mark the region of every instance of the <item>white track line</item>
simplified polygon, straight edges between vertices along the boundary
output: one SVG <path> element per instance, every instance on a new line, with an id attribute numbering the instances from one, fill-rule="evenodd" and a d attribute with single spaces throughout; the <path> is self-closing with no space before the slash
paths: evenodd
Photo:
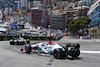
<path id="1" fill-rule="evenodd" d="M 100 51 L 79 51 L 82 53 L 100 53 Z"/>

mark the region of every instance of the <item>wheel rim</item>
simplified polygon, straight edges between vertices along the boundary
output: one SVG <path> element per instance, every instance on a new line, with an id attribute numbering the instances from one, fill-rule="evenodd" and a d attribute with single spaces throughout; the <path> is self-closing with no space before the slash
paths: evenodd
<path id="1" fill-rule="evenodd" d="M 54 57 L 57 58 L 58 57 L 58 53 L 55 49 L 54 53 Z"/>
<path id="2" fill-rule="evenodd" d="M 38 50 L 37 54 L 40 55 L 40 50 Z"/>
<path id="3" fill-rule="evenodd" d="M 25 51 L 29 50 L 28 49 L 28 47 L 25 47 Z"/>

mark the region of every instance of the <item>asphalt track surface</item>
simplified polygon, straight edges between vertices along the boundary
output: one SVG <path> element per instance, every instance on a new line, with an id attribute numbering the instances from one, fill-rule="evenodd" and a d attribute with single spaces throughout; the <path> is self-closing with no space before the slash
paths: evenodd
<path id="1" fill-rule="evenodd" d="M 57 41 L 56 42 L 62 45 L 65 45 L 67 43 L 79 43 L 81 47 L 80 46 L 81 53 L 79 57 L 77 58 L 79 59 L 72 60 L 70 57 L 65 59 L 56 59 L 51 55 L 47 55 L 39 56 L 35 53 L 27 54 L 24 52 L 20 52 L 20 49 L 24 47 L 26 45 L 11 45 L 10 46 L 9 41 L 0 41 L 0 67 L 100 67 L 100 44 L 99 40 L 92 39 L 90 40 L 83 40 L 75 39 L 68 37 L 63 37 L 61 40 Z M 31 41 L 31 43 L 42 42 L 40 41 Z"/>

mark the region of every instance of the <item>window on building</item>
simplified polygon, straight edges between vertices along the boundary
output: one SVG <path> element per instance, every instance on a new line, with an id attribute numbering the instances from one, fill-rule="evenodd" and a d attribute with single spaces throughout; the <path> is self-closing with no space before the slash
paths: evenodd
<path id="1" fill-rule="evenodd" d="M 100 6 L 99 8 L 99 13 L 100 11 Z"/>
<path id="2" fill-rule="evenodd" d="M 99 12 L 99 16 L 100 18 L 100 14 Z"/>
<path id="3" fill-rule="evenodd" d="M 98 8 L 96 8 L 96 11 L 98 11 Z"/>

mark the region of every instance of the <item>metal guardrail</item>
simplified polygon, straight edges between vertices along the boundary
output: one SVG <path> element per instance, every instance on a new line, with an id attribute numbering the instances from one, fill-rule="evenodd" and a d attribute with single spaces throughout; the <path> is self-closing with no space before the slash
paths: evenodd
<path id="1" fill-rule="evenodd" d="M 0 41 L 14 39 L 12 38 L 17 38 L 21 37 L 25 39 L 36 40 L 52 40 L 52 37 L 35 37 L 23 36 L 0 36 Z"/>
<path id="2" fill-rule="evenodd" d="M 0 36 L 0 41 L 11 40 L 9 39 L 17 38 L 21 37 L 25 39 L 36 40 L 58 40 L 62 38 L 63 37 L 55 37 L 57 38 L 51 37 L 35 37 L 23 36 Z"/>

